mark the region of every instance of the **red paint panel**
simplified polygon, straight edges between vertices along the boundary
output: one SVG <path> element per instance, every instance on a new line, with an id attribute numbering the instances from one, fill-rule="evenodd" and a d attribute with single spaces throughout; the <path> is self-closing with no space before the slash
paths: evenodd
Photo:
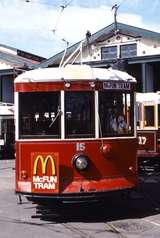
<path id="1" fill-rule="evenodd" d="M 92 81 L 86 81 L 88 80 L 82 81 L 77 80 L 75 83 L 75 81 L 71 81 L 70 83 L 70 87 L 65 87 L 65 83 L 62 79 L 62 82 L 50 82 L 46 83 L 41 82 L 35 83 L 36 82 L 24 83 L 15 83 L 14 87 L 16 92 L 27 92 L 46 91 L 58 91 L 62 90 L 69 91 L 82 91 L 80 90 L 87 91 L 102 90 L 103 88 L 103 81 L 99 82 L 95 82 L 95 87 L 92 87 L 91 84 Z M 131 84 L 131 90 L 132 92 L 135 88 L 135 84 Z M 113 91 L 115 90 L 111 90 L 109 91 Z M 122 90 L 121 90 L 122 92 L 124 91 Z M 107 82 L 106 80 L 105 82 Z M 125 91 L 126 93 L 126 90 Z"/>
<path id="2" fill-rule="evenodd" d="M 126 176 L 109 178 L 102 178 L 98 180 L 92 180 L 78 181 L 74 181 L 68 184 L 68 186 L 66 186 L 63 192 L 64 193 L 72 193 L 79 192 L 83 189 L 84 192 L 100 192 L 125 189 L 134 187 L 137 182 L 138 182 L 138 178 L 134 175 L 126 177 L 128 176 Z"/>
<path id="3" fill-rule="evenodd" d="M 140 130 L 142 131 L 137 131 L 138 143 L 138 152 L 137 154 L 139 158 L 149 158 L 158 157 L 160 154 L 159 145 L 158 147 L 157 140 L 157 131 L 153 130 L 155 131 Z"/>
<path id="4" fill-rule="evenodd" d="M 150 152 L 156 152 L 156 132 L 154 131 L 148 131 L 142 130 L 144 131 L 137 131 L 138 141 L 138 150 L 142 150 Z"/>
<path id="5" fill-rule="evenodd" d="M 58 183 L 56 188 L 53 192 L 46 190 L 49 193 L 67 193 L 72 192 L 78 193 L 82 187 L 87 192 L 94 191 L 98 192 L 102 191 L 115 190 L 133 187 L 137 182 L 137 162 L 136 157 L 137 139 L 117 139 L 115 140 L 104 140 L 103 143 L 110 144 L 110 149 L 107 153 L 103 154 L 101 150 L 102 145 L 101 141 L 82 141 L 85 145 L 85 151 L 77 151 L 77 145 L 78 141 L 72 141 L 38 142 L 17 142 L 16 148 L 17 152 L 16 165 L 16 169 L 17 191 L 25 191 L 25 183 L 32 183 L 32 192 L 43 192 L 42 185 L 37 185 L 33 189 L 33 174 L 36 174 L 34 166 L 35 166 L 39 172 L 40 180 L 36 180 L 44 182 L 47 177 L 43 179 L 41 173 L 44 172 L 44 176 L 51 176 L 51 170 L 43 168 L 41 167 L 45 167 L 45 162 L 48 155 L 50 155 L 55 159 L 56 167 L 57 165 Z M 72 166 L 72 160 L 75 155 L 81 153 L 87 155 L 89 158 L 89 166 L 87 170 L 80 173 Z M 43 157 L 43 162 L 39 161 L 36 166 L 35 161 L 39 155 Z M 21 171 L 26 171 L 28 176 L 27 178 L 21 178 Z M 22 185 L 20 189 L 19 184 Z M 52 165 L 49 160 L 50 166 Z"/>
<path id="6" fill-rule="evenodd" d="M 58 91 L 63 90 L 70 91 L 82 91 L 80 90 L 87 91 L 92 91 L 96 89 L 90 86 L 90 81 L 81 82 L 79 81 L 77 82 L 73 82 L 73 80 L 70 84 L 70 87 L 65 87 L 65 83 L 62 79 L 62 82 L 50 82 L 46 83 L 41 82 L 37 83 L 16 83 L 15 86 L 15 91 L 18 92 L 28 92 L 45 91 Z"/>

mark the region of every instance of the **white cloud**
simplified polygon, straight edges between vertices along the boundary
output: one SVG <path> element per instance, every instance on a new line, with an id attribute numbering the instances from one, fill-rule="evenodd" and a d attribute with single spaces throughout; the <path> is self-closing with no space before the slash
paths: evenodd
<path id="1" fill-rule="evenodd" d="M 127 14 L 119 14 L 118 19 L 118 21 L 129 25 L 135 26 L 142 27 L 144 26 L 142 17 L 140 15 L 125 13 Z"/>
<path id="2" fill-rule="evenodd" d="M 65 48 L 65 43 L 60 39 L 64 38 L 72 44 L 81 40 L 83 40 L 88 29 L 92 34 L 113 22 L 113 11 L 111 11 L 111 4 L 114 0 L 109 0 L 107 1 L 103 0 L 99 2 L 103 3 L 106 5 L 99 5 L 99 7 L 81 7 L 76 5 L 76 1 L 63 11 L 63 13 L 59 19 L 58 22 L 57 21 L 59 14 L 60 9 L 57 3 L 59 1 L 54 1 L 54 8 L 50 5 L 40 4 L 41 0 L 35 0 L 29 3 L 22 0 L 1 0 L 0 3 L 0 32 L 1 30 L 0 39 L 0 43 L 15 47 L 20 49 L 47 57 L 52 56 Z M 118 13 L 118 21 L 141 27 L 145 27 L 141 16 L 132 14 L 122 14 Z M 57 30 L 55 36 L 52 31 L 54 29 L 56 22 L 57 22 Z M 94 4 L 98 4 L 98 1 L 94 0 Z M 108 6 L 104 3 L 108 1 Z M 133 2 L 128 0 L 127 2 Z"/>
<path id="3" fill-rule="evenodd" d="M 87 30 L 90 30 L 92 33 L 107 25 L 111 23 L 113 19 L 112 14 L 110 10 L 110 8 L 102 6 L 97 9 L 91 8 L 89 8 L 71 7 L 67 9 L 62 17 L 59 26 L 59 30 L 60 34 L 67 36 L 70 41 L 74 40 L 74 37 L 80 39 L 84 37 Z M 69 32 L 71 33 L 73 34 L 69 34 Z"/>
<path id="4" fill-rule="evenodd" d="M 83 8 L 74 6 L 66 8 L 58 21 L 56 35 L 53 34 L 52 29 L 54 29 L 56 23 L 59 15 L 59 8 L 49 8 L 46 5 L 38 4 L 25 3 L 19 0 L 13 0 L 11 5 L 7 0 L 5 1 L 3 0 L 0 7 L 1 22 L 0 27 L 1 33 L 0 38 L 0 43 L 8 44 L 17 48 L 23 47 L 24 50 L 31 51 L 47 57 L 51 56 L 53 52 L 57 52 L 65 47 L 64 41 L 63 43 L 61 39 L 64 38 L 71 44 L 80 40 L 85 37 L 86 30 L 90 30 L 92 33 L 107 25 L 111 22 L 112 15 L 108 7 L 100 7 L 97 9 L 93 8 Z M 3 40 L 6 39 L 6 42 L 1 42 Z M 95 21 L 96 18 L 99 21 Z"/>

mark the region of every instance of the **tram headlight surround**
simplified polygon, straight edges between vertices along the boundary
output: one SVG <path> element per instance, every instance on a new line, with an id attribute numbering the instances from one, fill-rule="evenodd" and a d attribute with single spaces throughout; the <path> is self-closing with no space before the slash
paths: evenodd
<path id="1" fill-rule="evenodd" d="M 72 161 L 73 165 L 79 172 L 83 171 L 87 169 L 89 165 L 89 160 L 88 156 L 81 154 L 76 155 L 74 156 Z"/>

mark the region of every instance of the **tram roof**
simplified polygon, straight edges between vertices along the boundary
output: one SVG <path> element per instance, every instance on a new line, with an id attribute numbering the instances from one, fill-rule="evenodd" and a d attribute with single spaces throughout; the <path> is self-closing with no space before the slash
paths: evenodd
<path id="1" fill-rule="evenodd" d="M 28 71 L 25 72 L 20 75 L 15 79 L 15 83 L 26 82 L 59 82 L 63 80 L 67 80 L 71 81 L 78 80 L 110 80 L 125 81 L 136 82 L 135 78 L 128 74 L 128 73 L 117 70 L 115 70 L 111 68 L 107 69 L 101 68 L 92 68 L 91 66 L 87 65 L 68 65 L 64 67 L 48 68 L 41 68 Z"/>
<path id="2" fill-rule="evenodd" d="M 1 116 L 13 116 L 14 114 L 14 105 L 12 104 L 0 102 L 0 118 L 1 120 Z"/>
<path id="3" fill-rule="evenodd" d="M 160 91 L 156 92 L 140 93 L 136 93 L 136 101 L 140 103 L 141 103 L 145 102 L 143 103 L 151 102 L 158 103 L 159 105 L 160 101 L 160 92 L 158 92 Z"/>

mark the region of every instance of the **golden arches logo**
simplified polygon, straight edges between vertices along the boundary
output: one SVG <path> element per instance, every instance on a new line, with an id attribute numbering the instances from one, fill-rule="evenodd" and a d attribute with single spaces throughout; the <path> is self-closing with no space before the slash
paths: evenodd
<path id="1" fill-rule="evenodd" d="M 52 173 L 53 176 L 56 175 L 55 162 L 52 156 L 51 155 L 47 155 L 46 157 L 41 156 L 43 155 L 38 155 L 35 160 L 34 162 L 33 173 L 35 176 L 37 173 L 38 168 L 38 164 L 39 160 L 41 162 L 42 170 L 42 174 L 44 175 L 46 174 L 48 162 L 50 161 L 51 165 Z"/>

